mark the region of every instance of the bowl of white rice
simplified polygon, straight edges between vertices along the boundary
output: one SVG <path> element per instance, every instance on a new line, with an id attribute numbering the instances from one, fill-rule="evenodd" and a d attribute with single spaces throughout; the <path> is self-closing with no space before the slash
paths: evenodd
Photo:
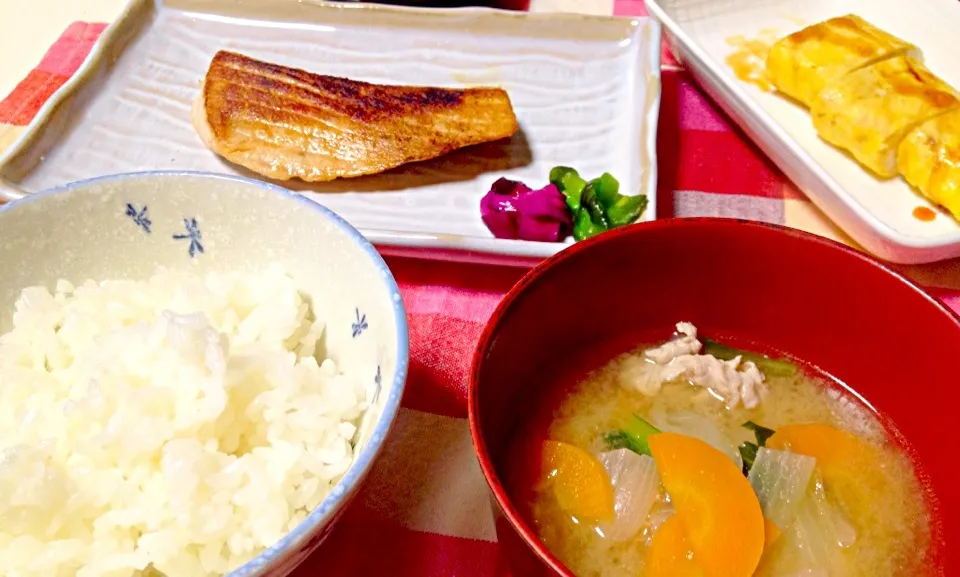
<path id="1" fill-rule="evenodd" d="M 67 185 L 0 207 L 0 476 L 0 575 L 13 577 L 250 576 L 288 574 L 319 544 L 369 472 L 397 413 L 407 371 L 408 341 L 404 308 L 394 278 L 374 248 L 344 220 L 310 200 L 263 182 L 212 174 L 155 172 L 112 176 Z"/>

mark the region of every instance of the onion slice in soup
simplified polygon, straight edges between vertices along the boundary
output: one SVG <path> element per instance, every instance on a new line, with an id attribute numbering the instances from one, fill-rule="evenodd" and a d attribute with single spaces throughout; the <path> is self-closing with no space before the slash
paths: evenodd
<path id="1" fill-rule="evenodd" d="M 856 530 L 839 509 L 828 500 L 822 481 L 818 475 L 812 489 L 812 494 L 807 497 L 812 501 L 811 505 L 820 525 L 824 528 L 828 536 L 832 537 L 835 543 L 842 548 L 848 548 L 855 543 L 857 536 Z"/>
<path id="2" fill-rule="evenodd" d="M 625 541 L 636 535 L 643 526 L 659 492 L 660 480 L 654 460 L 646 455 L 640 455 L 628 449 L 618 449 L 601 453 L 598 458 L 610 477 L 614 495 L 614 518 L 612 522 L 601 523 L 598 528 L 605 537 L 615 542 Z"/>
<path id="3" fill-rule="evenodd" d="M 760 447 L 748 478 L 759 500 L 765 517 L 774 523 L 782 531 L 789 526 L 806 496 L 816 464 L 815 458 L 794 453 Z"/>
<path id="4" fill-rule="evenodd" d="M 797 513 L 791 537 L 799 558 L 799 568 L 811 571 L 823 571 L 830 577 L 845 577 L 851 573 L 848 561 L 840 545 L 840 537 L 835 533 L 836 527 L 831 518 L 824 516 L 815 494 L 804 500 Z"/>
<path id="5" fill-rule="evenodd" d="M 775 577 L 845 577 L 854 574 L 844 549 L 851 546 L 857 538 L 856 532 L 840 511 L 828 500 L 820 480 L 815 476 L 797 510 L 792 523 L 777 543 L 777 552 L 761 565 L 760 575 L 771 575 Z"/>
<path id="6" fill-rule="evenodd" d="M 648 516 L 647 524 L 644 532 L 645 538 L 644 542 L 646 546 L 650 546 L 653 536 L 666 521 L 675 514 L 675 509 L 669 499 L 668 495 L 664 492 L 662 500 L 655 501 Z"/>

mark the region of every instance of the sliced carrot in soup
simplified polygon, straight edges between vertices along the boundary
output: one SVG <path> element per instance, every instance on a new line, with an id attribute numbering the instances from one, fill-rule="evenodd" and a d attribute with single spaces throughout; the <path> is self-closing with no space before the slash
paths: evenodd
<path id="1" fill-rule="evenodd" d="M 679 517 L 675 515 L 668 519 L 662 524 L 654 535 L 647 555 L 645 577 L 705 577 L 698 564 Z"/>
<path id="2" fill-rule="evenodd" d="M 556 441 L 545 441 L 543 447 L 543 472 L 551 483 L 555 495 L 561 508 L 575 517 L 583 518 L 611 520 L 614 510 L 614 498 L 610 478 L 600 461 L 587 451 L 567 443 Z"/>
<path id="3" fill-rule="evenodd" d="M 706 577 L 749 577 L 754 573 L 763 551 L 765 539 L 764 520 L 759 502 L 747 479 L 729 457 L 701 440 L 673 433 L 662 433 L 649 437 L 649 445 L 661 476 L 662 483 L 670 497 L 698 564 Z"/>
<path id="4" fill-rule="evenodd" d="M 817 465 L 823 474 L 833 471 L 848 471 L 852 466 L 862 464 L 872 465 L 877 463 L 877 455 L 875 450 L 870 444 L 853 434 L 825 424 L 798 424 L 781 427 L 767 441 L 766 446 L 773 449 L 786 450 L 813 457 L 817 460 Z"/>
<path id="5" fill-rule="evenodd" d="M 882 493 L 882 488 L 874 485 L 883 482 L 884 474 L 878 452 L 870 443 L 853 434 L 825 424 L 798 424 L 781 427 L 768 439 L 766 446 L 773 449 L 786 450 L 816 458 L 816 467 L 821 474 L 826 492 L 835 495 L 854 518 L 869 519 L 876 504 L 867 495 Z"/>

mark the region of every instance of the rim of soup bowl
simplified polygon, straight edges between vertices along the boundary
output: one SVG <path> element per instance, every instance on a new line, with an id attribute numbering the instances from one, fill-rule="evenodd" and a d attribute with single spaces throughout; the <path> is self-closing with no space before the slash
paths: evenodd
<path id="1" fill-rule="evenodd" d="M 548 269 L 578 254 L 623 236 L 641 234 L 648 230 L 673 229 L 708 226 L 745 227 L 770 230 L 841 252 L 883 271 L 907 287 L 919 297 L 927 301 L 960 325 L 960 316 L 941 301 L 924 290 L 918 284 L 879 259 L 837 241 L 781 225 L 735 218 L 709 217 L 685 217 L 650 221 L 617 228 L 573 244 L 543 261 L 525 274 L 500 301 L 483 329 L 473 356 L 468 387 L 468 419 L 475 451 L 486 482 L 504 515 L 524 542 L 541 561 L 562 577 L 577 577 L 543 543 L 517 509 L 496 472 L 492 457 L 481 433 L 478 394 L 480 372 L 485 355 L 509 310 L 518 297 L 541 278 Z"/>
<path id="2" fill-rule="evenodd" d="M 381 452 L 385 440 L 396 419 L 405 386 L 409 363 L 409 340 L 406 312 L 395 277 L 378 251 L 360 232 L 342 217 L 325 206 L 281 186 L 245 177 L 199 171 L 166 171 L 160 170 L 123 173 L 97 177 L 76 181 L 34 193 L 0 206 L 0 214 L 16 210 L 18 206 L 41 201 L 52 195 L 81 190 L 93 186 L 127 180 L 194 178 L 234 182 L 256 187 L 297 203 L 302 207 L 315 211 L 332 223 L 366 254 L 381 273 L 381 278 L 389 292 L 397 333 L 397 359 L 391 387 L 379 419 L 371 435 L 344 475 L 316 508 L 292 530 L 256 557 L 227 574 L 227 577 L 250 577 L 263 574 L 307 542 L 322 528 L 328 525 L 354 496 Z"/>

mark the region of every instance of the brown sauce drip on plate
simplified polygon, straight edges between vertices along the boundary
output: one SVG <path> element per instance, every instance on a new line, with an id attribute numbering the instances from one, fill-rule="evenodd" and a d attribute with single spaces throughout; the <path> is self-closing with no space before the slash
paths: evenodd
<path id="1" fill-rule="evenodd" d="M 725 61 L 732 70 L 735 76 L 742 81 L 752 84 L 767 92 L 774 92 L 774 87 L 766 74 L 766 61 L 767 55 L 775 40 L 766 38 L 770 34 L 762 34 L 759 38 L 747 38 L 743 36 L 736 36 L 726 39 L 727 44 L 735 48 L 734 52 L 728 55 Z"/>

